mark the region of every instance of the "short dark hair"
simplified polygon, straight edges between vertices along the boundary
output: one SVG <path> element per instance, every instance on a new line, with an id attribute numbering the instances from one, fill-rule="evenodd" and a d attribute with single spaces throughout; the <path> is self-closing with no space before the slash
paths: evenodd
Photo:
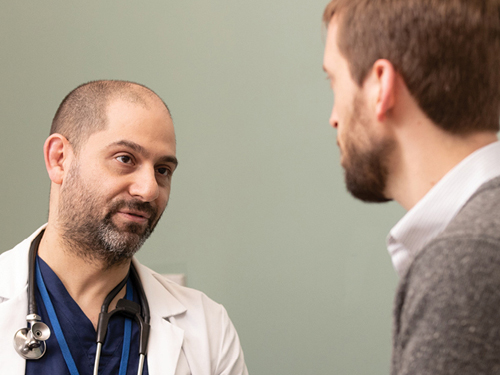
<path id="1" fill-rule="evenodd" d="M 334 14 L 338 14 L 339 29 L 337 38 L 338 48 L 348 61 L 352 77 L 360 87 L 376 60 L 381 59 L 389 60 L 404 80 L 410 92 L 426 115 L 438 126 L 447 131 L 457 134 L 464 134 L 480 131 L 498 131 L 500 118 L 500 0 L 332 0 L 324 11 L 323 20 L 327 27 Z"/>
<path id="2" fill-rule="evenodd" d="M 53 119 L 50 134 L 59 133 L 66 137 L 77 153 L 81 146 L 88 138 L 92 134 L 100 130 L 104 130 L 107 124 L 107 110 L 108 106 L 113 100 L 120 99 L 125 99 L 134 103 L 147 107 L 151 100 L 159 100 L 164 104 L 170 116 L 169 108 L 158 95 L 150 89 L 145 86 L 134 82 L 117 80 L 99 80 L 85 83 L 72 90 L 62 101 Z"/>

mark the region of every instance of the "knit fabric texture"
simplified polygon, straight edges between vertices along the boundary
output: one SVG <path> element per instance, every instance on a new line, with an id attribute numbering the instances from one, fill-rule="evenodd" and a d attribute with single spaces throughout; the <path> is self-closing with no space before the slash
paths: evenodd
<path id="1" fill-rule="evenodd" d="M 442 233 L 417 253 L 406 273 L 401 279 L 396 296 L 394 309 L 392 375 L 417 374 L 421 375 L 454 374 L 465 375 L 500 374 L 500 176 L 481 186 Z"/>

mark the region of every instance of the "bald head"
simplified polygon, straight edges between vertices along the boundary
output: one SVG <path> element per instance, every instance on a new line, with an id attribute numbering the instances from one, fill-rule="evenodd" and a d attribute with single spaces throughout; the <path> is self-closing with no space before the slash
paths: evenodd
<path id="1" fill-rule="evenodd" d="M 117 100 L 124 100 L 141 106 L 145 108 L 159 104 L 164 106 L 170 117 L 170 112 L 167 106 L 158 95 L 148 88 L 142 85 L 128 81 L 110 80 L 100 80 L 86 83 L 79 86 L 69 93 L 64 99 L 60 105 L 54 117 L 51 128 L 50 134 L 58 133 L 67 138 L 76 153 L 91 134 L 105 129 L 107 124 L 107 109 L 109 104 Z"/>

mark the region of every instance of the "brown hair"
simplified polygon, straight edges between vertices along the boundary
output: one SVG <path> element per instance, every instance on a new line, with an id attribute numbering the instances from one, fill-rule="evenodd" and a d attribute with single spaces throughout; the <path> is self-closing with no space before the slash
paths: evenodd
<path id="1" fill-rule="evenodd" d="M 70 92 L 61 103 L 53 119 L 50 134 L 57 133 L 64 135 L 72 145 L 76 153 L 83 143 L 92 134 L 100 130 L 104 130 L 107 124 L 107 107 L 112 100 L 119 99 L 124 99 L 137 104 L 147 107 L 152 100 L 161 100 L 170 115 L 167 105 L 150 89 L 142 85 L 133 82 L 116 80 L 100 80 L 86 83 L 79 86 Z"/>
<path id="2" fill-rule="evenodd" d="M 338 45 L 340 51 L 348 61 L 352 77 L 360 87 L 377 59 L 388 59 L 404 80 L 409 90 L 423 111 L 435 124 L 448 131 L 457 134 L 464 134 L 477 131 L 498 131 L 500 118 L 500 0 L 332 0 L 324 10 L 323 21 L 327 27 L 335 13 L 339 22 Z"/>

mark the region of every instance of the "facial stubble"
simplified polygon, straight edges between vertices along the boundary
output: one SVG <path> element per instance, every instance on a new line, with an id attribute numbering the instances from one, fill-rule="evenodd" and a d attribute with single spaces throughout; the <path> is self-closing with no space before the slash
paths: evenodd
<path id="1" fill-rule="evenodd" d="M 365 113 L 366 109 L 361 94 L 357 94 L 353 101 L 352 112 L 349 117 L 347 126 L 350 130 L 350 135 L 345 141 L 345 161 L 343 165 L 345 173 L 345 181 L 347 189 L 354 197 L 366 202 L 386 202 L 392 199 L 385 197 L 385 192 L 389 173 L 388 169 L 389 159 L 392 152 L 395 146 L 394 140 L 385 138 L 383 139 L 376 139 L 368 133 L 370 122 Z M 364 151 L 360 146 L 360 140 L 362 131 L 362 136 L 371 138 L 366 142 Z"/>
<path id="2" fill-rule="evenodd" d="M 61 227 L 62 239 L 66 248 L 79 256 L 94 262 L 101 262 L 106 269 L 119 265 L 129 260 L 140 248 L 151 234 L 162 214 L 158 215 L 158 210 L 149 203 L 133 199 L 128 201 L 122 200 L 107 202 L 103 199 L 103 195 L 99 188 L 92 188 L 86 184 L 80 174 L 79 164 L 75 161 L 71 167 L 66 178 L 66 184 L 62 190 L 59 204 L 58 221 Z M 147 225 L 131 222 L 123 224 L 119 227 L 113 222 L 113 218 L 118 211 L 124 208 L 149 214 Z M 107 207 L 105 215 L 103 213 L 103 207 Z"/>

